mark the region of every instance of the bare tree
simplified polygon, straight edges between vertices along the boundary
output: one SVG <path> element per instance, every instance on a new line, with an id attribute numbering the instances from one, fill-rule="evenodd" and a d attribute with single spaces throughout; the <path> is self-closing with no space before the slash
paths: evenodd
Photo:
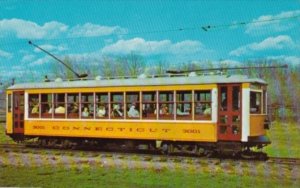
<path id="1" fill-rule="evenodd" d="M 100 66 L 101 68 L 102 75 L 105 77 L 112 77 L 114 76 L 113 71 L 112 60 L 110 58 L 106 57 L 103 58 L 102 66 Z"/>

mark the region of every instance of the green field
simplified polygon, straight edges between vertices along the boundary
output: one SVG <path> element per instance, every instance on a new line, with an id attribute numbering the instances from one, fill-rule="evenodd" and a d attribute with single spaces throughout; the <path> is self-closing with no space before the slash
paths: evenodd
<path id="1" fill-rule="evenodd" d="M 300 141 L 300 125 L 297 125 L 297 123 L 287 123 L 273 122 L 270 129 L 268 132 L 268 135 L 271 141 L 272 141 L 271 145 L 267 146 L 264 150 L 268 155 L 268 156 L 279 157 L 283 157 L 300 158 L 300 149 L 299 145 Z"/>
<path id="2" fill-rule="evenodd" d="M 7 143 L 7 144 L 10 143 L 15 143 L 9 138 L 11 137 L 6 136 L 5 133 L 5 126 L 4 128 L 5 124 L 6 123 L 0 123 L 0 144 Z"/>
<path id="3" fill-rule="evenodd" d="M 253 163 L 242 163 L 241 167 L 236 164 L 227 164 L 223 163 L 210 165 L 200 165 L 200 167 L 188 168 L 185 167 L 167 168 L 156 167 L 155 162 L 151 168 L 135 167 L 126 166 L 119 168 L 96 164 L 82 163 L 71 163 L 71 165 L 64 165 L 64 163 L 50 164 L 30 166 L 21 160 L 34 161 L 31 157 L 26 159 L 21 157 L 17 159 L 12 155 L 2 151 L 0 153 L 0 186 L 51 187 L 150 187 L 233 187 L 299 187 L 300 183 L 300 172 L 298 167 L 285 166 L 272 164 L 267 165 L 263 164 L 257 165 Z M 269 132 L 269 136 L 273 143 L 264 150 L 271 156 L 294 157 L 299 157 L 299 126 L 294 123 L 282 124 L 284 123 L 274 123 Z M 8 143 L 12 141 L 4 135 L 4 128 L 0 124 L 0 143 Z M 1 158 L 3 161 L 6 155 L 14 159 L 15 165 L 8 165 L 8 163 L 1 162 Z M 6 160 L 13 160 L 6 157 Z"/>
<path id="4" fill-rule="evenodd" d="M 199 173 L 183 171 L 155 170 L 142 170 L 137 169 L 133 170 L 129 169 L 112 169 L 88 167 L 81 169 L 67 169 L 63 167 L 59 167 L 53 168 L 49 167 L 37 168 L 30 168 L 20 167 L 16 168 L 8 167 L 1 167 L 0 184 L 2 186 L 17 186 L 52 187 L 132 187 L 171 187 L 169 188 L 178 187 L 241 187 L 298 187 L 300 182 L 285 179 L 284 177 L 275 179 L 271 177 L 267 178 L 258 177 L 245 175 L 241 176 L 236 174 L 231 175 L 225 174 L 219 174 Z"/>

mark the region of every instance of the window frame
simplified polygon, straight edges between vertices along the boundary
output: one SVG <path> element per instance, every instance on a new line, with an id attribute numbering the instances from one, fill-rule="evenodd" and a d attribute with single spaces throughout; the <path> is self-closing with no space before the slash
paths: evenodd
<path id="1" fill-rule="evenodd" d="M 80 93 L 80 106 L 79 104 L 80 112 L 80 118 L 83 119 L 94 119 L 95 105 L 95 93 L 91 92 L 85 92 L 83 93 L 84 92 Z M 83 113 L 85 113 L 84 110 L 86 107 L 87 105 L 88 111 L 88 116 L 84 116 Z M 83 102 L 83 96 L 87 96 L 87 100 Z M 89 101 L 90 97 L 91 95 L 92 97 L 92 101 Z"/>
<path id="2" fill-rule="evenodd" d="M 66 93 L 54 93 L 53 96 L 53 106 L 52 104 L 53 114 L 54 114 L 53 117 L 55 119 L 66 119 Z M 60 113 L 54 112 L 60 107 L 64 108 L 64 113 Z M 64 100 L 63 102 L 59 101 L 58 102 L 59 98 L 58 96 L 60 95 L 63 96 Z"/>
<path id="3" fill-rule="evenodd" d="M 193 99 L 192 101 L 193 95 L 193 91 L 191 90 L 177 90 L 175 94 L 176 96 L 174 103 L 175 101 L 176 116 L 176 120 L 193 120 L 192 107 L 193 109 Z M 189 100 L 185 100 L 185 96 L 186 94 L 190 95 L 190 99 Z M 187 103 L 190 107 L 189 108 L 189 112 L 187 112 L 186 108 L 185 110 L 185 106 Z M 178 107 L 181 106 L 182 106 L 180 110 L 179 108 L 180 111 L 178 111 Z M 180 95 L 179 99 L 178 96 L 178 95 Z"/>
<path id="4" fill-rule="evenodd" d="M 96 92 L 95 95 L 95 106 L 94 104 L 95 108 L 95 119 L 110 119 L 110 93 L 108 92 Z M 105 115 L 102 117 L 101 118 L 98 114 L 98 108 L 100 105 L 104 105 L 105 111 Z M 98 96 L 104 96 L 107 95 L 107 101 L 105 102 L 101 101 L 101 97 L 100 98 L 100 103 L 99 100 Z"/>
<path id="5" fill-rule="evenodd" d="M 66 113 L 67 119 L 79 119 L 80 115 L 80 93 L 74 93 L 66 92 Z M 73 100 L 74 101 L 69 101 L 69 96 L 72 96 Z M 79 100 L 77 101 L 76 102 L 76 97 Z M 73 112 L 76 110 L 77 107 L 77 112 Z"/>
<path id="6" fill-rule="evenodd" d="M 263 114 L 264 110 L 264 105 L 263 105 L 264 103 L 263 90 L 260 90 L 250 89 L 249 98 L 250 99 L 249 104 L 250 110 L 249 108 L 250 115 L 261 114 Z M 252 107 L 252 104 L 251 93 L 260 94 L 260 97 L 258 110 L 254 111 L 251 111 Z M 255 104 L 257 101 L 257 95 L 255 95 Z"/>
<path id="7" fill-rule="evenodd" d="M 157 111 L 158 99 L 157 101 L 158 92 L 156 91 L 141 91 L 141 108 L 139 109 L 142 109 L 142 119 L 149 120 L 157 120 L 158 118 L 158 113 L 155 111 Z M 151 100 L 145 100 L 144 95 L 151 95 Z M 149 106 L 148 111 L 146 108 L 147 104 Z"/>
<path id="8" fill-rule="evenodd" d="M 40 98 L 40 94 L 33 93 L 29 93 L 28 96 L 28 118 L 38 118 L 40 117 L 41 109 Z M 37 101 L 32 101 L 32 99 L 37 99 Z M 33 109 L 36 107 L 37 107 L 37 109 Z M 37 104 L 33 104 L 35 103 L 37 102 Z M 36 97 L 33 97 L 34 96 Z"/>
<path id="9" fill-rule="evenodd" d="M 130 91 L 125 93 L 125 98 L 126 114 L 125 112 L 126 116 L 126 119 L 141 119 L 141 112 L 140 107 L 141 101 L 140 92 L 136 91 L 132 92 Z M 132 104 L 135 104 L 135 109 L 138 113 L 138 116 L 134 117 L 129 117 L 129 114 L 128 114 L 130 110 Z M 129 101 L 128 100 L 128 96 L 132 95 L 131 96 L 137 95 L 137 100 Z"/>
<path id="10" fill-rule="evenodd" d="M 175 118 L 176 114 L 174 108 L 175 110 L 175 95 L 176 91 L 174 90 L 169 90 L 165 91 L 158 91 L 158 111 L 157 109 L 158 119 L 161 120 L 175 120 Z M 161 100 L 161 99 L 160 95 L 166 93 L 170 93 L 166 95 L 166 99 L 165 101 Z M 167 98 L 170 98 L 171 95 L 171 100 Z M 167 109 L 167 113 L 166 111 Z M 163 106 L 165 107 L 162 107 Z M 171 109 L 173 110 L 170 110 Z"/>
<path id="11" fill-rule="evenodd" d="M 12 113 L 12 106 L 13 108 L 12 101 L 12 94 L 10 93 L 8 94 L 7 95 L 7 111 L 6 109 L 7 113 Z"/>
<path id="12" fill-rule="evenodd" d="M 53 93 L 40 93 L 41 98 L 40 96 L 41 110 L 41 117 L 42 119 L 47 118 L 53 118 L 54 112 L 54 108 L 53 104 L 54 102 L 54 98 L 53 100 L 54 96 Z M 46 95 L 47 97 L 47 101 L 43 101 L 43 95 Z M 47 112 L 44 112 L 44 109 L 47 104 L 48 106 Z M 48 99 L 48 95 L 49 96 L 51 97 L 51 101 L 49 103 Z M 49 113 L 50 111 L 51 108 L 51 113 Z"/>
<path id="13" fill-rule="evenodd" d="M 126 107 L 125 98 L 125 92 L 110 92 L 110 119 L 125 119 L 126 115 L 125 114 L 124 116 Z M 113 95 L 114 96 L 117 95 L 122 96 L 122 99 L 119 101 L 114 101 Z M 114 105 L 120 105 L 119 108 L 120 109 L 114 109 Z M 119 114 L 120 113 L 122 114 Z"/>
<path id="14" fill-rule="evenodd" d="M 203 90 L 194 90 L 193 102 L 194 106 L 193 108 L 194 110 L 194 119 L 192 120 L 199 121 L 203 120 L 207 120 L 211 121 L 212 119 L 212 89 L 207 89 Z M 210 108 L 210 114 L 204 114 L 207 108 Z M 204 100 L 201 99 L 201 93 L 204 93 Z M 201 111 L 199 112 L 199 108 L 197 112 L 197 108 L 198 106 L 201 108 Z M 207 98 L 206 94 L 209 94 L 209 99 L 205 99 Z M 202 113 L 200 114 L 196 114 L 196 113 Z M 199 96 L 198 98 L 198 94 L 199 92 Z M 199 106 L 198 103 L 199 104 L 201 105 Z M 208 106 L 208 107 L 205 106 L 209 105 Z"/>

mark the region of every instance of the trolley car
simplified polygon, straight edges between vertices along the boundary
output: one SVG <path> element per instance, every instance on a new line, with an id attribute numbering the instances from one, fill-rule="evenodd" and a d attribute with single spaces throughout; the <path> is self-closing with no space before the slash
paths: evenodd
<path id="1" fill-rule="evenodd" d="M 86 143 L 100 146 L 109 143 L 113 143 L 132 148 L 141 147 L 159 149 L 167 153 L 171 153 L 175 151 L 184 151 L 207 154 L 215 152 L 233 155 L 249 152 L 252 147 L 261 148 L 271 143 L 265 133 L 268 126 L 266 121 L 267 115 L 267 103 L 266 82 L 258 78 L 251 78 L 241 75 L 201 75 L 192 74 L 186 76 L 144 77 L 137 78 L 117 79 L 86 80 L 16 84 L 7 89 L 7 115 L 6 134 L 10 136 L 17 141 L 21 141 L 29 139 L 37 139 L 42 146 L 59 145 L 65 147 L 69 147 Z"/>

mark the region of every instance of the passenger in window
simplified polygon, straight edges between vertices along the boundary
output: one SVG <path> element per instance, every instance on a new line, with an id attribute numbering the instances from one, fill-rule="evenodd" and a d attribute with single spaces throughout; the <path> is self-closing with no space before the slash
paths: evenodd
<path id="1" fill-rule="evenodd" d="M 89 111 L 88 107 L 84 107 L 84 110 L 82 112 L 82 117 L 89 117 Z"/>
<path id="2" fill-rule="evenodd" d="M 39 105 L 37 104 L 35 104 L 31 111 L 31 114 L 38 114 L 39 112 Z"/>
<path id="3" fill-rule="evenodd" d="M 224 98 L 221 103 L 221 110 L 223 111 L 227 111 L 227 98 Z"/>
<path id="4" fill-rule="evenodd" d="M 143 117 L 147 117 L 148 115 L 152 116 L 150 115 L 156 114 L 156 108 L 154 104 L 144 104 L 143 103 L 142 108 Z"/>
<path id="5" fill-rule="evenodd" d="M 64 114 L 65 112 L 65 108 L 63 106 L 59 105 L 56 109 L 55 107 L 55 114 Z"/>
<path id="6" fill-rule="evenodd" d="M 197 103 L 195 109 L 195 114 L 202 115 L 203 113 L 203 105 L 201 103 Z"/>
<path id="7" fill-rule="evenodd" d="M 135 104 L 133 104 L 130 108 L 128 112 L 128 117 L 136 118 L 139 117 L 139 112 L 140 111 L 136 110 Z"/>
<path id="8" fill-rule="evenodd" d="M 113 106 L 113 110 L 111 114 L 112 117 L 123 117 L 123 114 L 120 110 L 120 106 L 117 104 Z"/>
<path id="9" fill-rule="evenodd" d="M 184 115 L 182 116 L 186 115 L 189 115 L 191 113 L 187 112 L 182 112 L 179 106 L 178 105 L 176 112 L 177 115 Z"/>
<path id="10" fill-rule="evenodd" d="M 207 116 L 211 115 L 211 107 L 208 105 L 206 105 L 205 109 L 203 113 L 203 114 Z"/>
<path id="11" fill-rule="evenodd" d="M 167 105 L 166 104 L 162 104 L 160 110 L 160 114 L 163 115 L 168 115 L 169 114 Z"/>
<path id="12" fill-rule="evenodd" d="M 97 116 L 100 117 L 105 117 L 106 111 L 105 107 L 102 105 L 100 105 L 97 110 Z"/>
<path id="13" fill-rule="evenodd" d="M 149 108 L 145 106 L 147 105 L 143 104 L 142 107 L 142 115 L 143 117 L 147 117 L 148 112 L 147 108 Z"/>
<path id="14" fill-rule="evenodd" d="M 79 109 L 78 108 L 78 104 L 77 103 L 73 103 L 71 106 L 71 111 L 69 112 L 74 113 L 78 113 Z"/>
<path id="15" fill-rule="evenodd" d="M 48 113 L 51 114 L 53 113 L 53 109 L 52 105 L 48 105 L 49 107 Z"/>

